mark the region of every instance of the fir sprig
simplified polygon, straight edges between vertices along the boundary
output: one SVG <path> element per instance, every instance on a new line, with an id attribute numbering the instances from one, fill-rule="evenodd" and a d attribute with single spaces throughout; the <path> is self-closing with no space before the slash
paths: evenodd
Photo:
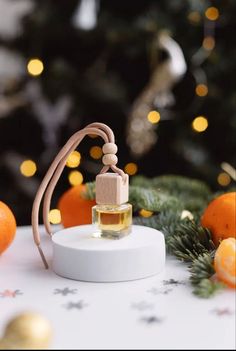
<path id="1" fill-rule="evenodd" d="M 196 285 L 193 291 L 194 294 L 200 297 L 204 298 L 208 298 L 215 294 L 218 291 L 225 288 L 225 286 L 223 283 L 211 280 L 206 278 L 206 279 L 201 280 L 198 285 Z"/>
<path id="2" fill-rule="evenodd" d="M 129 202 L 133 205 L 134 209 L 135 210 L 139 209 L 143 209 L 155 212 L 159 212 L 164 210 L 168 208 L 174 208 L 176 209 L 182 206 L 182 205 L 178 199 L 168 194 L 154 190 L 155 189 L 148 189 L 140 187 L 134 186 L 130 186 L 129 193 Z"/>
<path id="3" fill-rule="evenodd" d="M 196 286 L 200 284 L 202 280 L 211 278 L 214 275 L 215 271 L 213 265 L 213 257 L 214 251 L 211 253 L 205 253 L 201 255 L 200 255 L 195 259 L 193 261 L 191 266 L 189 270 L 191 275 L 190 278 L 191 283 Z"/>
<path id="4" fill-rule="evenodd" d="M 209 230 L 200 226 L 193 222 L 189 221 L 187 223 L 179 224 L 176 229 L 174 235 L 169 235 L 166 239 L 166 243 L 171 253 L 175 255 L 178 259 L 189 262 L 193 261 L 201 255 L 205 253 L 213 251 L 215 248 L 214 244 L 211 238 L 211 234 Z"/>

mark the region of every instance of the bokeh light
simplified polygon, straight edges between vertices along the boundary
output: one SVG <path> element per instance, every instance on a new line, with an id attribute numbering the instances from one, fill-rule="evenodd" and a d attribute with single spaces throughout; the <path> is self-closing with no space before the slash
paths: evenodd
<path id="1" fill-rule="evenodd" d="M 202 45 L 206 51 L 207 49 L 208 51 L 213 50 L 213 49 L 215 46 L 215 40 L 212 36 L 208 36 L 204 38 Z"/>
<path id="2" fill-rule="evenodd" d="M 129 175 L 133 175 L 137 173 L 138 169 L 138 167 L 136 163 L 131 163 L 133 162 L 126 164 L 124 168 L 125 172 Z"/>
<path id="3" fill-rule="evenodd" d="M 217 182 L 222 186 L 228 186 L 230 184 L 231 180 L 230 176 L 226 173 L 225 172 L 221 172 L 218 176 L 217 178 Z"/>
<path id="4" fill-rule="evenodd" d="M 61 223 L 61 215 L 60 210 L 56 209 L 52 209 L 52 211 L 51 209 L 48 215 L 48 218 L 49 222 L 53 224 L 57 224 Z"/>
<path id="5" fill-rule="evenodd" d="M 20 166 L 20 171 L 23 176 L 27 177 L 31 177 L 36 173 L 37 169 L 36 163 L 34 161 L 30 160 L 26 160 L 22 162 Z"/>
<path id="6" fill-rule="evenodd" d="M 143 217 L 148 218 L 152 216 L 153 214 L 153 212 L 148 210 L 142 209 L 139 211 L 139 215 Z"/>
<path id="7" fill-rule="evenodd" d="M 210 7 L 206 9 L 205 14 L 206 18 L 212 21 L 214 21 L 218 19 L 219 17 L 219 10 L 215 7 Z"/>
<path id="8" fill-rule="evenodd" d="M 71 171 L 69 174 L 68 179 L 70 184 L 73 186 L 79 185 L 83 183 L 83 176 L 81 172 L 77 171 Z"/>
<path id="9" fill-rule="evenodd" d="M 102 149 L 100 146 L 95 146 L 91 147 L 89 152 L 91 157 L 94 159 L 99 159 L 101 158 L 103 154 Z"/>
<path id="10" fill-rule="evenodd" d="M 208 93 L 208 87 L 204 84 L 198 84 L 195 89 L 196 96 L 197 95 L 201 97 L 203 97 L 207 95 Z"/>
<path id="11" fill-rule="evenodd" d="M 199 116 L 195 118 L 192 123 L 192 128 L 197 132 L 204 132 L 208 127 L 208 121 L 206 117 L 202 116 Z"/>
<path id="12" fill-rule="evenodd" d="M 75 168 L 79 166 L 81 159 L 81 154 L 77 151 L 73 151 L 69 156 L 67 159 L 66 166 L 70 168 Z"/>
<path id="13" fill-rule="evenodd" d="M 150 111 L 148 114 L 147 118 L 150 123 L 155 124 L 159 122 L 161 117 L 160 118 L 160 113 L 157 111 Z"/>
<path id="14" fill-rule="evenodd" d="M 198 24 L 201 20 L 201 14 L 197 11 L 191 11 L 188 15 L 187 17 L 190 22 L 194 24 Z"/>
<path id="15" fill-rule="evenodd" d="M 32 59 L 30 59 L 27 65 L 27 69 L 29 74 L 35 76 L 36 76 L 40 75 L 43 71 L 44 67 L 43 63 L 40 59 L 36 58 Z"/>

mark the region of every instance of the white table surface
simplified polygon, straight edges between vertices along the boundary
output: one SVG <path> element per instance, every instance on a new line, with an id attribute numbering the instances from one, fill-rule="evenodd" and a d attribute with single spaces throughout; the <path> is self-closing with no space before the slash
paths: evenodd
<path id="1" fill-rule="evenodd" d="M 52 349 L 235 349 L 235 292 L 229 289 L 209 299 L 200 299 L 191 293 L 192 289 L 188 281 L 189 274 L 186 266 L 171 257 L 167 258 L 165 271 L 157 276 L 137 281 L 121 283 L 86 283 L 65 279 L 58 276 L 50 270 L 44 270 L 39 256 L 33 243 L 31 227 L 19 227 L 14 243 L 0 258 L 0 332 L 3 332 L 4 326 L 8 320 L 19 312 L 32 311 L 39 312 L 51 321 L 54 332 Z M 43 246 L 50 262 L 51 252 L 51 243 L 49 238 L 43 235 Z M 3 293 L 7 290 L 13 291 L 20 291 L 11 297 Z M 57 293 L 57 289 L 62 289 L 62 293 Z"/>

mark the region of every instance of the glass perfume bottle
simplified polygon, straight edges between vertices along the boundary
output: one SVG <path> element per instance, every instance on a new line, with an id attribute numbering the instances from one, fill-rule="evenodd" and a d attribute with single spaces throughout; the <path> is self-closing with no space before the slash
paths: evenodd
<path id="1" fill-rule="evenodd" d="M 94 237 L 102 237 L 114 239 L 119 239 L 129 234 L 130 234 L 132 226 L 132 205 L 128 203 L 128 177 L 127 175 L 125 183 L 121 176 L 116 173 L 105 173 L 97 176 L 96 179 L 96 201 L 97 205 L 93 207 L 92 212 L 93 223 L 95 226 L 95 230 Z"/>

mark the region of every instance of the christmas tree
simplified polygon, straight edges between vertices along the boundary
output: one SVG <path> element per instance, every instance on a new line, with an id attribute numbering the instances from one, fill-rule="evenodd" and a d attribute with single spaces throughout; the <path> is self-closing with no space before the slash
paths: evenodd
<path id="1" fill-rule="evenodd" d="M 54 1 L 0 0 L 0 170 L 1 178 L 0 187 L 1 199 L 13 208 L 19 224 L 30 224 L 30 211 L 35 193 L 49 165 L 61 147 L 71 134 L 93 121 L 105 122 L 114 130 L 119 148 L 119 163 L 130 175 L 143 174 L 150 177 L 166 174 L 177 174 L 203 180 L 214 190 L 223 190 L 232 185 L 235 177 L 235 134 L 236 130 L 234 84 L 236 55 L 232 41 L 233 32 L 235 28 L 236 4 L 232 1 L 158 1 L 150 0 L 126 1 L 88 0 Z M 54 204 L 65 189 L 82 181 L 92 181 L 101 167 L 101 140 L 90 138 L 71 158 L 56 191 L 54 199 Z"/>

